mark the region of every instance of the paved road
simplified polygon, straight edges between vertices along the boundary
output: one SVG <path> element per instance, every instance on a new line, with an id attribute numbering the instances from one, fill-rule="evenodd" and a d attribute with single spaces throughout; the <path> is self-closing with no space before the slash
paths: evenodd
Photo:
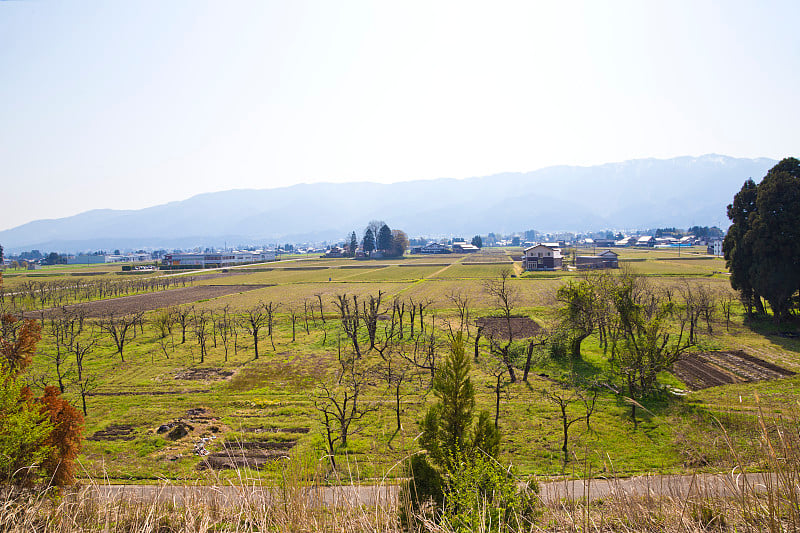
<path id="1" fill-rule="evenodd" d="M 586 498 L 593 501 L 611 496 L 625 497 L 662 496 L 683 499 L 689 495 L 697 495 L 713 497 L 730 497 L 742 490 L 764 490 L 766 483 L 775 483 L 775 477 L 767 474 L 746 474 L 735 476 L 728 474 L 700 474 L 696 475 L 661 475 L 614 479 L 572 480 L 540 483 L 540 497 L 545 504 L 554 504 L 564 499 L 578 500 Z M 283 500 L 283 495 L 257 485 L 245 487 L 240 486 L 176 485 L 98 485 L 86 486 L 84 495 L 93 494 L 102 500 L 117 499 L 170 502 L 180 505 L 201 500 L 223 506 L 245 503 L 259 503 L 273 499 Z M 300 499 L 314 505 L 321 504 L 329 506 L 345 505 L 387 505 L 395 502 L 399 493 L 397 485 L 377 486 L 345 486 L 308 488 L 288 495 L 291 499 Z"/>
<path id="2" fill-rule="evenodd" d="M 753 490 L 764 490 L 766 483 L 776 483 L 775 475 L 763 474 L 743 474 L 738 476 L 729 474 L 698 474 L 696 475 L 667 475 L 639 476 L 628 478 L 582 480 L 572 480 L 544 483 L 540 485 L 540 496 L 545 503 L 554 503 L 562 499 L 578 500 L 587 498 L 591 501 L 612 496 L 626 497 L 661 496 L 683 499 L 690 495 L 703 495 L 717 497 L 729 497 L 740 493 L 743 489 L 749 492 Z"/>
<path id="3" fill-rule="evenodd" d="M 290 499 L 300 499 L 312 504 L 321 504 L 329 506 L 348 505 L 365 505 L 370 506 L 391 504 L 397 500 L 398 486 L 394 485 L 378 486 L 344 486 L 307 488 L 295 493 L 284 494 L 256 485 L 251 486 L 167 485 L 95 485 L 81 489 L 97 496 L 102 500 L 112 500 L 121 499 L 145 502 L 159 501 L 163 503 L 171 502 L 177 505 L 201 501 L 222 506 L 246 503 L 258 504 L 275 499 L 281 501 L 286 497 Z"/>

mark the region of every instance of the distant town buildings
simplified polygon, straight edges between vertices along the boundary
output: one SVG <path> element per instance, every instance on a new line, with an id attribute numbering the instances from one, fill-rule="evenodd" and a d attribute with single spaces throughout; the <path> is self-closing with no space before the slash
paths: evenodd
<path id="1" fill-rule="evenodd" d="M 127 254 L 82 254 L 75 256 L 71 256 L 67 257 L 66 264 L 73 265 L 83 265 L 108 263 L 139 262 L 152 261 L 152 253 L 129 253 Z"/>

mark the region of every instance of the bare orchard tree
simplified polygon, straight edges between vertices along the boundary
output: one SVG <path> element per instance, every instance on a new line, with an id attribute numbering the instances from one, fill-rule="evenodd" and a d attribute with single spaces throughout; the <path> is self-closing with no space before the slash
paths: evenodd
<path id="1" fill-rule="evenodd" d="M 313 307 L 309 307 L 308 299 L 304 299 L 303 304 L 304 308 L 303 313 L 304 325 L 307 336 L 310 334 L 309 321 L 309 310 L 312 315 L 312 321 L 314 321 L 313 312 Z M 316 328 L 316 323 L 315 326 Z"/>
<path id="2" fill-rule="evenodd" d="M 175 311 L 172 309 L 162 309 L 156 313 L 152 320 L 153 323 L 159 331 L 160 338 L 163 339 L 172 334 L 172 329 L 175 323 Z"/>
<path id="3" fill-rule="evenodd" d="M 540 394 L 558 408 L 562 429 L 562 451 L 564 455 L 564 463 L 568 462 L 568 452 L 569 430 L 574 423 L 584 420 L 590 430 L 590 418 L 595 409 L 598 392 L 598 387 L 588 387 L 574 382 L 571 386 L 567 385 L 559 388 L 541 389 Z M 569 407 L 573 404 L 580 404 L 580 409 L 577 414 Z"/>
<path id="4" fill-rule="evenodd" d="M 492 388 L 495 399 L 495 409 L 494 424 L 495 428 L 499 428 L 499 421 L 501 404 L 501 400 L 505 398 L 506 400 L 510 400 L 510 391 L 509 386 L 512 382 L 508 379 L 509 373 L 508 368 L 501 360 L 490 356 L 484 366 L 486 371 L 493 379 Z"/>
<path id="5" fill-rule="evenodd" d="M 326 321 L 324 313 L 323 304 L 322 294 L 320 293 L 316 293 L 315 295 L 318 301 L 320 318 L 323 325 L 324 326 L 325 325 Z"/>
<path id="6" fill-rule="evenodd" d="M 263 309 L 266 314 L 267 320 L 266 324 L 267 326 L 267 331 L 273 350 L 276 350 L 275 346 L 273 334 L 275 319 L 277 313 L 279 308 L 279 305 L 272 302 L 268 302 L 265 304 L 263 303 L 261 304 Z"/>
<path id="7" fill-rule="evenodd" d="M 398 352 L 400 356 L 412 366 L 429 374 L 431 382 L 434 377 L 436 369 L 438 351 L 439 345 L 433 330 L 428 337 L 418 337 L 412 345 L 403 344 L 398 347 Z"/>
<path id="8" fill-rule="evenodd" d="M 375 341 L 373 347 L 378 353 L 382 360 L 386 361 L 396 349 L 401 340 L 400 338 L 397 318 L 397 314 L 393 314 L 383 321 L 383 327 L 379 327 L 376 320 Z"/>
<path id="9" fill-rule="evenodd" d="M 428 308 L 433 302 L 430 298 L 426 298 L 421 300 L 418 300 L 416 304 L 419 318 L 419 334 L 424 336 L 425 332 L 425 324 L 424 319 L 425 313 Z"/>
<path id="10" fill-rule="evenodd" d="M 81 309 L 72 310 L 65 307 L 50 319 L 50 334 L 53 341 L 54 351 L 46 355 L 52 360 L 57 379 L 59 388 L 62 394 L 66 391 L 65 382 L 71 370 L 68 362 L 69 356 L 77 339 L 84 327 L 85 315 Z M 46 323 L 43 318 L 42 323 Z"/>
<path id="11" fill-rule="evenodd" d="M 192 319 L 192 328 L 200 350 L 200 364 L 204 363 L 208 349 L 207 345 L 208 343 L 209 327 L 212 321 L 212 318 L 207 310 L 202 310 L 194 313 Z"/>
<path id="12" fill-rule="evenodd" d="M 726 331 L 730 331 L 731 320 L 734 304 L 737 300 L 737 294 L 731 290 L 724 290 L 719 300 L 721 310 L 725 323 Z"/>
<path id="13" fill-rule="evenodd" d="M 412 393 L 404 390 L 404 384 L 408 384 L 411 380 L 414 369 L 407 361 L 394 352 L 387 352 L 384 357 L 382 362 L 377 368 L 376 372 L 385 383 L 390 392 L 393 400 L 391 408 L 395 415 L 395 430 L 387 443 L 391 447 L 391 442 L 402 430 L 403 398 Z"/>
<path id="14" fill-rule="evenodd" d="M 526 360 L 523 372 L 523 376 L 522 380 L 527 383 L 528 381 L 528 377 L 533 361 L 533 356 L 536 351 L 544 348 L 548 343 L 552 335 L 551 331 L 544 329 L 540 329 L 534 336 L 527 339 Z"/>
<path id="15" fill-rule="evenodd" d="M 241 324 L 253 338 L 255 359 L 259 359 L 258 344 L 260 330 L 264 328 L 268 322 L 268 317 L 263 306 L 259 304 L 245 311 L 240 321 Z"/>
<path id="16" fill-rule="evenodd" d="M 401 339 L 404 337 L 403 322 L 406 309 L 405 301 L 400 299 L 396 297 L 393 301 L 392 306 L 392 316 L 393 322 L 396 316 L 398 323 L 398 330 L 399 338 Z"/>
<path id="17" fill-rule="evenodd" d="M 336 468 L 335 453 L 338 447 L 346 448 L 348 444 L 348 438 L 364 429 L 363 425 L 357 425 L 368 413 L 377 411 L 378 405 L 366 402 L 363 397 L 368 381 L 368 373 L 361 360 L 351 355 L 344 355 L 339 358 L 339 367 L 333 379 L 320 383 L 314 398 L 314 407 L 320 415 L 325 433 L 326 443 L 333 467 Z"/>
<path id="18" fill-rule="evenodd" d="M 231 326 L 233 322 L 230 313 L 229 306 L 226 305 L 222 310 L 221 314 L 217 314 L 214 318 L 215 322 L 214 326 L 221 339 L 224 351 L 224 361 L 228 363 L 229 351 L 229 347 L 232 336 Z"/>
<path id="19" fill-rule="evenodd" d="M 462 331 L 465 342 L 470 338 L 471 312 L 471 302 L 469 296 L 459 291 L 451 291 L 446 298 L 455 306 L 457 313 L 458 324 L 447 323 L 451 333 L 451 336 L 454 331 Z"/>
<path id="20" fill-rule="evenodd" d="M 194 306 L 184 306 L 182 307 L 178 307 L 175 311 L 175 320 L 181 329 L 181 344 L 185 344 L 186 340 L 186 333 L 191 323 L 191 318 L 194 312 Z"/>
<path id="21" fill-rule="evenodd" d="M 375 342 L 378 326 L 378 320 L 381 313 L 381 301 L 384 293 L 379 290 L 377 296 L 370 295 L 367 301 L 363 302 L 363 311 L 362 315 L 367 331 L 368 338 L 370 343 L 369 350 L 375 349 Z"/>
<path id="22" fill-rule="evenodd" d="M 357 357 L 361 358 L 361 350 L 359 340 L 362 320 L 359 311 L 357 296 L 353 294 L 351 303 L 348 294 L 341 294 L 336 296 L 335 304 L 339 312 L 342 329 L 352 344 L 355 353 Z"/>
<path id="23" fill-rule="evenodd" d="M 688 328 L 688 339 L 690 343 L 696 343 L 698 339 L 699 327 L 700 320 L 705 320 L 708 335 L 713 334 L 712 322 L 716 309 L 716 295 L 706 286 L 701 283 L 691 283 L 687 279 L 681 287 L 682 303 L 682 308 Z"/>
<path id="24" fill-rule="evenodd" d="M 289 307 L 289 314 L 292 326 L 292 343 L 296 342 L 296 326 L 297 322 L 300 318 L 299 311 L 292 307 Z"/>
<path id="25" fill-rule="evenodd" d="M 488 279 L 484 284 L 484 291 L 494 299 L 496 309 L 502 318 L 504 325 L 504 334 L 494 333 L 489 336 L 489 344 L 491 353 L 506 365 L 511 383 L 517 382 L 513 361 L 512 347 L 514 340 L 514 334 L 512 325 L 513 311 L 519 299 L 519 293 L 517 288 L 511 284 L 511 270 L 507 268 L 501 271 L 497 279 Z"/>
<path id="26" fill-rule="evenodd" d="M 90 391 L 97 387 L 97 383 L 96 374 L 89 371 L 84 367 L 85 358 L 93 351 L 97 344 L 95 333 L 92 328 L 84 339 L 77 339 L 71 346 L 71 350 L 75 358 L 76 378 L 76 383 L 81 398 L 82 408 L 85 417 L 88 415 L 86 398 Z"/>
<path id="27" fill-rule="evenodd" d="M 117 349 L 117 353 L 120 357 L 122 362 L 124 362 L 124 347 L 130 340 L 133 333 L 133 329 L 143 317 L 143 312 L 120 316 L 116 316 L 112 313 L 107 314 L 100 318 L 98 325 L 101 330 L 109 334 L 113 340 Z"/>

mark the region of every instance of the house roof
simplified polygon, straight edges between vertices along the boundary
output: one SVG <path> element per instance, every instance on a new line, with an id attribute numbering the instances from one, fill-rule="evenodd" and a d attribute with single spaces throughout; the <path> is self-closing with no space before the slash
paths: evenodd
<path id="1" fill-rule="evenodd" d="M 528 251 L 533 250 L 539 248 L 543 248 L 553 252 L 552 257 L 556 258 L 560 258 L 562 257 L 560 248 L 555 246 L 550 246 L 546 244 L 537 244 L 539 245 L 532 246 L 524 249 L 522 253 L 527 253 Z"/>
<path id="2" fill-rule="evenodd" d="M 559 249 L 559 247 L 550 245 L 550 244 L 541 243 L 536 245 L 525 248 L 523 251 L 526 252 L 529 250 L 534 249 L 540 247 L 546 248 L 551 250 L 555 250 Z"/>
<path id="3" fill-rule="evenodd" d="M 616 257 L 618 257 L 618 254 L 610 250 L 607 250 L 597 255 L 602 256 L 607 256 L 612 255 Z"/>

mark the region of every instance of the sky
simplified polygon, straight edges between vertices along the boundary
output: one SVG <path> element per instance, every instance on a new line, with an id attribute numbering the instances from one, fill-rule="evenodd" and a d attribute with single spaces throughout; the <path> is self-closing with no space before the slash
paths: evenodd
<path id="1" fill-rule="evenodd" d="M 138 209 L 207 192 L 241 188 L 271 188 L 311 182 L 372 181 L 386 183 L 415 179 L 458 178 L 534 170 L 553 165 L 589 165 L 649 157 L 664 158 L 715 153 L 738 157 L 797 157 L 800 144 L 800 32 L 796 31 L 800 2 L 606 1 L 447 2 L 443 1 L 225 1 L 53 2 L 0 0 L 0 231 L 40 218 L 58 218 L 97 208 Z"/>

